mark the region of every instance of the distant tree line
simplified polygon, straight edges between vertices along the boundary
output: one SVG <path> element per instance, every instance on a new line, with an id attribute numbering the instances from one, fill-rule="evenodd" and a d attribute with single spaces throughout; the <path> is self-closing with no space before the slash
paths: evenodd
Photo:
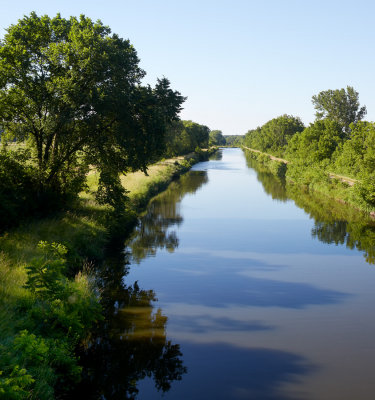
<path id="1" fill-rule="evenodd" d="M 202 149 L 203 148 L 207 148 L 209 144 L 210 130 L 207 126 L 198 124 L 198 123 L 191 121 L 183 121 L 175 121 L 168 126 L 165 134 L 164 143 L 164 155 L 167 157 L 171 157 L 186 154 L 195 151 L 196 148 Z"/>
<path id="2" fill-rule="evenodd" d="M 325 243 L 346 245 L 347 247 L 352 249 L 356 248 L 360 251 L 363 251 L 367 262 L 371 264 L 375 264 L 375 254 L 374 241 L 375 237 L 374 222 L 370 220 L 367 214 L 359 212 L 359 210 L 341 202 L 332 201 L 331 197 L 308 191 L 302 190 L 298 185 L 290 184 L 285 185 L 274 173 L 271 173 L 269 167 L 251 157 L 252 153 L 247 151 L 246 156 L 247 165 L 256 171 L 258 181 L 262 183 L 263 187 L 267 194 L 280 201 L 285 201 L 292 199 L 298 207 L 302 208 L 314 221 L 314 226 L 312 229 L 312 236 Z"/>
<path id="3" fill-rule="evenodd" d="M 311 98 L 316 111 L 316 120 L 305 128 L 300 119 L 296 117 L 285 115 L 273 119 L 262 126 L 248 132 L 244 137 L 243 145 L 252 148 L 278 156 L 282 156 L 290 161 L 286 173 L 286 177 L 295 182 L 300 182 L 309 187 L 319 186 L 323 184 L 332 185 L 332 174 L 342 175 L 358 180 L 353 189 L 351 194 L 353 202 L 359 204 L 365 208 L 375 206 L 375 122 L 362 121 L 366 113 L 366 107 L 359 104 L 359 94 L 350 85 L 346 89 L 330 90 L 323 91 Z"/>
<path id="4" fill-rule="evenodd" d="M 242 143 L 244 136 L 245 135 L 225 135 L 226 145 L 226 146 L 231 147 L 240 147 Z"/>
<path id="5" fill-rule="evenodd" d="M 140 67 L 136 51 L 129 41 L 122 39 L 99 21 L 95 22 L 84 16 L 70 18 L 39 16 L 34 12 L 9 27 L 0 43 L 0 232 L 28 217 L 42 216 L 68 205 L 78 214 L 88 211 L 74 206 L 80 192 L 87 187 L 87 174 L 92 169 L 100 176 L 96 198 L 99 203 L 107 205 L 109 226 L 112 221 L 124 231 L 133 214 L 127 210 L 126 191 L 120 180 L 121 174 L 139 170 L 146 172 L 148 165 L 165 157 L 188 153 L 209 146 L 210 128 L 191 121 L 180 121 L 179 116 L 185 97 L 171 88 L 167 78 L 158 79 L 154 87 L 141 84 L 145 73 Z M 6 263 L 0 250 L 0 268 L 4 275 L 13 267 L 22 278 L 16 296 L 1 296 L 2 311 L 10 309 L 18 318 L 13 329 L 5 325 L 0 336 L 0 399 L 39 399 L 68 398 L 67 391 L 81 379 L 82 371 L 76 352 L 93 327 L 103 318 L 99 292 L 93 279 L 82 271 L 72 280 L 69 249 L 60 243 L 41 241 L 36 252 L 38 256 L 23 269 Z M 130 387 L 130 397 L 136 394 L 135 381 L 151 371 L 160 390 L 168 390 L 171 380 L 178 379 L 184 371 L 178 347 L 160 335 L 160 340 L 151 340 L 144 363 L 138 361 L 133 375 L 122 376 L 121 384 Z M 134 289 L 124 290 L 124 305 L 147 304 L 155 300 L 153 293 L 148 300 L 135 283 Z M 150 320 L 159 330 L 164 328 L 167 319 L 159 313 L 152 315 L 150 306 Z M 125 329 L 120 335 L 113 333 L 114 339 L 124 341 L 122 355 L 130 355 Z M 108 344 L 101 335 L 99 342 L 103 344 L 103 355 L 108 356 Z M 116 280 L 116 285 L 123 282 L 123 271 Z M 82 247 L 87 246 L 88 237 L 82 237 Z M 121 395 L 126 396 L 126 388 L 119 388 Z M 145 348 L 143 340 L 134 346 Z M 14 299 L 22 299 L 18 305 Z"/>
<path id="6" fill-rule="evenodd" d="M 148 165 L 164 157 L 184 154 L 209 146 L 210 136 L 209 128 L 191 121 L 179 121 L 179 113 L 186 98 L 170 87 L 170 83 L 167 78 L 158 79 L 154 87 L 141 84 L 145 73 L 140 67 L 136 51 L 129 41 L 122 39 L 99 21 L 95 22 L 84 16 L 70 18 L 39 16 L 34 12 L 9 27 L 0 45 L 0 128 L 2 145 L 0 155 L 0 230 L 25 217 L 55 209 L 76 198 L 86 185 L 86 177 L 90 167 L 99 173 L 97 199 L 100 203 L 110 205 L 118 216 L 125 211 L 126 193 L 120 182 L 120 175 L 137 170 L 147 171 Z"/>
<path id="7" fill-rule="evenodd" d="M 285 114 L 285 115 L 275 118 L 269 121 L 262 126 L 248 132 L 245 136 L 243 142 L 246 146 L 257 149 L 262 151 L 280 155 L 284 152 L 291 137 L 298 132 L 300 132 L 304 129 L 304 125 L 299 118 Z"/>

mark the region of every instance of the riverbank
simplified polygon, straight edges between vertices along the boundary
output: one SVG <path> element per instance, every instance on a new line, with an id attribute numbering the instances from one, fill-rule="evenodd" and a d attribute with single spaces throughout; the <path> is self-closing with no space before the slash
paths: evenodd
<path id="1" fill-rule="evenodd" d="M 276 157 L 271 154 L 261 152 L 258 150 L 242 146 L 243 149 L 246 150 L 250 157 L 263 164 L 271 173 L 279 178 L 284 179 L 290 184 L 299 184 L 308 190 L 323 194 L 337 201 L 348 205 L 368 214 L 373 218 L 375 217 L 375 207 L 365 202 L 360 194 L 362 186 L 360 181 L 346 176 L 339 175 L 335 173 L 314 165 L 308 169 L 282 158 Z"/>
<path id="2" fill-rule="evenodd" d="M 88 175 L 88 189 L 74 206 L 51 217 L 26 222 L 0 236 L 0 372 L 0 398 L 23 398 L 50 399 L 54 397 L 54 390 L 63 391 L 79 380 L 81 371 L 73 349 L 86 338 L 92 325 L 101 318 L 100 313 L 99 296 L 93 279 L 94 265 L 104 258 L 106 247 L 112 238 L 108 206 L 98 205 L 94 196 L 98 180 L 97 173 L 93 172 Z M 191 168 L 194 163 L 209 155 L 210 151 L 161 161 L 149 167 L 148 176 L 137 172 L 122 177 L 121 182 L 128 191 L 129 204 L 126 218 L 121 220 L 122 225 L 115 230 L 121 230 L 122 239 L 131 232 L 137 221 L 137 217 L 153 196 L 167 187 L 171 181 Z M 37 245 L 42 241 L 49 242 L 41 248 Z M 50 246 L 57 242 L 60 246 Z"/>

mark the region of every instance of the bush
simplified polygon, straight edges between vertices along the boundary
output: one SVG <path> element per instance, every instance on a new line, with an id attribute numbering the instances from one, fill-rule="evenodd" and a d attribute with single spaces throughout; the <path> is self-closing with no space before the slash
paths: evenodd
<path id="1" fill-rule="evenodd" d="M 357 183 L 355 186 L 355 190 L 358 195 L 362 199 L 368 204 L 372 206 L 375 206 L 375 173 L 371 173 L 373 174 L 368 175 L 363 178 L 361 182 Z"/>
<path id="2" fill-rule="evenodd" d="M 2 151 L 0 154 L 0 228 L 1 230 L 10 226 L 20 219 L 24 218 L 29 215 L 34 213 L 38 209 L 37 194 L 37 184 L 35 179 L 33 178 L 31 170 L 25 163 L 27 156 L 27 152 L 8 152 Z"/>
<path id="3" fill-rule="evenodd" d="M 25 369 L 21 369 L 18 365 L 13 367 L 9 374 L 4 376 L 2 371 L 0 371 L 0 399 L 17 400 L 22 400 L 28 397 L 28 389 L 35 380 L 29 375 Z"/>
<path id="4" fill-rule="evenodd" d="M 28 290 L 27 294 L 18 305 L 20 313 L 27 316 L 20 325 L 21 331 L 0 344 L 0 363 L 2 371 L 0 375 L 0 399 L 29 399 L 48 400 L 54 398 L 56 389 L 61 395 L 72 385 L 80 380 L 82 371 L 74 352 L 77 345 L 87 338 L 89 332 L 95 322 L 102 318 L 101 307 L 99 301 L 99 291 L 87 274 L 79 273 L 72 281 L 65 276 L 67 249 L 63 245 L 56 243 L 40 242 L 38 246 L 40 256 L 33 259 L 27 268 L 27 279 L 25 286 Z"/>
<path id="5" fill-rule="evenodd" d="M 56 210 L 77 196 L 83 185 L 83 179 L 85 179 L 84 171 L 74 180 L 67 182 L 63 193 L 60 188 L 56 188 L 51 186 L 41 185 L 30 160 L 30 155 L 28 150 L 21 149 L 16 151 L 10 151 L 2 150 L 0 153 L 0 231 L 17 224 L 26 218 L 37 215 L 44 215 Z"/>
<path id="6" fill-rule="evenodd" d="M 281 179 L 285 178 L 286 173 L 287 169 L 287 164 L 277 161 L 271 161 L 269 166 L 270 168 L 271 173 Z"/>

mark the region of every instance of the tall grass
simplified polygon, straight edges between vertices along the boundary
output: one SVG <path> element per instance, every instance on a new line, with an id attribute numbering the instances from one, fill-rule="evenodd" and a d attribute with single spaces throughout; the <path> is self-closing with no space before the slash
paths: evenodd
<path id="1" fill-rule="evenodd" d="M 59 277 L 82 303 L 91 296 L 94 300 L 98 296 L 93 285 L 89 274 L 82 272 L 83 266 L 89 260 L 99 261 L 104 257 L 105 247 L 109 240 L 108 215 L 109 207 L 96 203 L 94 193 L 97 188 L 98 176 L 93 172 L 88 175 L 88 190 L 80 194 L 80 199 L 70 208 L 60 212 L 51 217 L 26 221 L 17 227 L 0 234 L 0 372 L 0 398 L 13 398 L 9 393 L 18 385 L 23 386 L 17 398 L 54 399 L 54 387 L 59 384 L 54 368 L 56 362 L 47 353 L 53 353 L 49 350 L 56 347 L 60 364 L 72 374 L 71 380 L 79 374 L 76 364 L 77 360 L 72 352 L 75 342 L 70 339 L 62 337 L 52 331 L 42 329 L 44 322 L 38 322 L 44 313 L 52 318 L 62 318 L 53 304 L 39 299 L 24 286 L 28 278 L 27 267 L 33 264 L 40 255 L 37 246 L 40 241 L 54 242 L 63 244 L 67 248 L 65 278 Z M 174 159 L 162 161 L 150 167 L 147 175 L 137 172 L 121 177 L 121 182 L 128 191 L 129 208 L 139 213 L 153 195 L 167 187 L 173 178 L 189 169 L 196 159 L 186 160 L 179 157 Z M 83 331 L 76 335 L 82 341 L 90 326 L 83 326 Z M 18 341 L 25 347 L 19 351 Z M 122 230 L 126 231 L 131 227 L 123 226 Z M 135 223 L 130 217 L 129 224 Z M 57 339 L 49 335 L 56 335 Z M 68 313 L 65 318 L 70 318 Z"/>

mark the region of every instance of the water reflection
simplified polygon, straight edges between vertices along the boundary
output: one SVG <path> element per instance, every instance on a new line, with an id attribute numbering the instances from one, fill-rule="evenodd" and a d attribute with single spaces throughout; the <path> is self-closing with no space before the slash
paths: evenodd
<path id="1" fill-rule="evenodd" d="M 349 243 L 351 234 L 348 224 L 361 221 L 354 213 L 344 224 L 345 217 L 336 213 L 330 203 L 318 203 L 305 193 L 293 194 L 292 190 L 263 170 L 257 172 L 259 181 L 264 183 L 264 190 L 256 180 L 254 169 L 249 170 L 240 151 L 224 150 L 222 161 L 212 161 L 194 166 L 206 170 L 209 180 L 197 196 L 173 196 L 163 205 L 152 207 L 153 218 L 144 218 L 140 231 L 144 238 L 132 239 L 145 246 L 137 258 L 147 257 L 128 273 L 127 282 L 139 282 L 154 289 L 168 318 L 168 334 L 180 344 L 188 373 L 165 394 L 157 393 L 151 379 L 143 379 L 139 386 L 141 399 L 273 399 L 307 399 L 360 398 L 346 394 L 352 385 L 357 390 L 372 382 L 371 373 L 373 367 L 372 276 L 373 270 L 367 267 L 359 255 L 353 255 L 342 246 L 335 248 L 334 244 Z M 313 235 L 333 245 L 329 247 L 310 237 L 312 222 L 301 209 L 294 206 L 292 199 L 306 209 L 316 219 Z M 168 253 L 167 239 L 173 231 L 178 243 Z M 146 232 L 162 232 L 158 241 L 149 238 Z M 352 384 L 354 374 L 360 380 Z M 154 219 L 161 221 L 154 227 Z M 335 389 L 329 393 L 329 384 Z"/>
<path id="2" fill-rule="evenodd" d="M 180 400 L 203 400 L 207 399 L 224 400 L 250 399 L 259 400 L 283 400 L 300 399 L 303 397 L 294 397 L 283 392 L 282 387 L 289 382 L 294 382 L 317 369 L 304 358 L 286 351 L 263 349 L 245 349 L 221 343 L 201 344 L 188 343 L 183 345 L 187 355 L 186 361 L 189 366 L 189 372 L 184 379 L 183 387 L 176 386 L 171 391 L 172 398 Z M 150 396 L 144 398 L 157 399 L 150 392 Z"/>
<path id="3" fill-rule="evenodd" d="M 251 321 L 242 321 L 227 317 L 215 317 L 207 313 L 206 314 L 183 316 L 175 316 L 173 321 L 174 327 L 185 332 L 197 333 L 201 334 L 213 332 L 240 331 L 262 331 L 275 329 L 275 326 L 265 325 L 263 322 L 255 320 Z"/>
<path id="4" fill-rule="evenodd" d="M 69 395 L 69 399 L 136 399 L 138 392 L 138 383 L 147 377 L 152 378 L 157 391 L 165 392 L 169 390 L 173 381 L 180 380 L 182 375 L 186 373 L 186 368 L 183 364 L 180 346 L 167 340 L 166 329 L 167 318 L 160 309 L 155 309 L 154 304 L 157 300 L 155 292 L 151 290 L 144 290 L 140 288 L 137 282 L 130 286 L 125 285 L 123 278 L 127 273 L 127 253 L 122 253 L 113 258 L 108 260 L 99 272 L 98 281 L 100 285 L 105 318 L 91 338 L 86 348 L 81 351 L 81 362 L 83 366 L 84 378 L 79 387 L 73 393 Z"/>
<path id="5" fill-rule="evenodd" d="M 303 209 L 314 221 L 314 226 L 312 230 L 312 236 L 327 244 L 344 245 L 351 249 L 356 249 L 364 252 L 366 261 L 371 264 L 375 264 L 375 221 L 363 213 L 345 204 L 331 199 L 327 196 L 312 192 L 308 192 L 302 188 L 296 185 L 286 184 L 266 170 L 264 166 L 248 156 L 246 156 L 247 164 L 256 171 L 258 180 L 262 183 L 263 187 L 267 194 L 271 195 L 273 199 L 284 201 L 288 199 L 292 199 L 298 207 Z"/>
<path id="6" fill-rule="evenodd" d="M 87 348 L 82 351 L 81 358 L 84 369 L 84 379 L 79 387 L 70 398 L 101 399 L 133 399 L 137 397 L 139 381 L 152 377 L 157 390 L 164 393 L 170 389 L 173 381 L 180 380 L 187 369 L 183 364 L 180 346 L 168 340 L 166 332 L 167 318 L 160 309 L 155 309 L 154 305 L 157 300 L 154 290 L 142 290 L 137 282 L 127 286 L 124 279 L 129 271 L 129 259 L 138 263 L 144 258 L 156 254 L 157 249 L 165 248 L 171 253 L 178 245 L 178 239 L 175 231 L 169 231 L 170 227 L 180 225 L 183 219 L 180 214 L 179 203 L 186 194 L 196 192 L 207 180 L 207 172 L 195 171 L 189 173 L 170 185 L 168 189 L 152 201 L 141 219 L 140 223 L 128 245 L 129 252 L 111 251 L 111 255 L 101 267 L 97 275 L 105 318 L 101 325 L 93 335 Z"/>
<path id="7" fill-rule="evenodd" d="M 325 198 L 306 193 L 294 186 L 287 186 L 252 160 L 248 160 L 267 194 L 280 201 L 273 203 L 256 181 L 253 170 L 246 169 L 243 158 L 226 151 L 222 160 L 196 165 L 206 171 L 193 171 L 183 177 L 151 203 L 128 247 L 130 260 L 143 264 L 128 271 L 128 253 L 118 253 L 104 265 L 99 276 L 106 319 L 82 356 L 85 367 L 85 379 L 77 398 L 100 399 L 135 399 L 139 389 L 139 399 L 253 399 L 284 400 L 308 398 L 325 398 L 325 381 L 342 382 L 340 367 L 336 375 L 327 373 L 332 365 L 341 367 L 349 357 L 343 358 L 357 333 L 367 332 L 361 321 L 349 316 L 346 324 L 346 310 L 361 318 L 354 306 L 359 297 L 352 283 L 356 278 L 359 257 L 349 257 L 343 246 L 339 251 L 310 239 L 311 222 L 302 211 L 293 206 L 292 200 L 316 220 L 311 234 L 322 242 L 358 248 L 371 257 L 374 224 L 354 210 Z M 371 293 L 371 280 L 362 278 L 357 281 L 359 289 Z M 155 305 L 157 295 L 168 318 L 168 332 L 179 344 L 169 341 L 166 332 L 167 317 Z M 363 359 L 352 351 L 350 360 L 360 369 Z M 357 336 L 371 350 L 373 335 Z M 309 392 L 319 391 L 319 395 L 305 396 L 306 383 L 310 378 L 313 383 Z M 361 376 L 372 368 L 361 368 Z M 201 188 L 198 196 L 188 196 Z M 324 375 L 322 380 L 313 381 L 320 374 Z M 244 187 L 244 183 L 254 183 L 253 187 Z M 288 214 L 284 212 L 289 208 L 294 210 Z M 267 209 L 272 202 L 274 210 Z"/>
<path id="8" fill-rule="evenodd" d="M 193 305 L 203 304 L 210 307 L 221 308 L 229 308 L 235 305 L 262 307 L 277 307 L 295 309 L 301 309 L 315 305 L 325 305 L 339 303 L 347 299 L 349 295 L 339 291 L 321 288 L 311 284 L 300 282 L 291 282 L 273 279 L 254 277 L 253 272 L 260 267 L 263 271 L 267 271 L 266 265 L 274 267 L 276 265 L 267 263 L 266 257 L 262 260 L 245 256 L 241 259 L 226 258 L 219 255 L 215 257 L 215 252 L 196 249 L 186 249 L 175 254 L 173 258 L 160 254 L 155 264 L 163 265 L 162 279 L 154 278 L 158 291 L 163 293 L 163 301 L 169 303 L 177 303 Z M 148 264 L 152 267 L 155 261 L 149 260 Z M 168 271 L 170 275 L 170 279 L 164 279 Z M 290 264 L 290 255 L 285 260 Z M 275 268 L 281 269 L 281 264 Z"/>
<path id="9" fill-rule="evenodd" d="M 214 160 L 218 161 L 222 160 L 222 150 L 218 150 L 220 151 L 217 151 L 213 154 L 210 156 L 210 160 Z"/>
<path id="10" fill-rule="evenodd" d="M 133 261 L 138 263 L 146 257 L 155 255 L 158 249 L 166 248 L 169 252 L 173 252 L 178 246 L 179 242 L 175 231 L 169 231 L 168 228 L 172 226 L 178 226 L 182 223 L 183 219 L 180 213 L 180 200 L 187 194 L 193 194 L 204 184 L 208 181 L 207 174 L 205 171 L 192 171 L 187 174 L 180 177 L 180 179 L 172 183 L 167 190 L 152 200 L 147 209 L 145 215 L 141 218 L 139 226 L 135 231 L 132 239 L 128 245 L 131 251 Z"/>
<path id="11" fill-rule="evenodd" d="M 375 221 L 371 219 L 365 214 L 346 205 L 330 199 L 313 193 L 309 194 L 292 186 L 288 192 L 298 206 L 304 209 L 314 220 L 314 227 L 312 230 L 312 236 L 325 243 L 332 244 L 342 244 L 351 249 L 356 249 L 364 252 L 366 261 L 371 264 L 375 264 Z"/>
<path id="12" fill-rule="evenodd" d="M 257 174 L 257 180 L 262 183 L 263 188 L 267 194 L 271 196 L 275 200 L 279 200 L 285 202 L 289 199 L 286 188 L 284 180 L 279 179 L 270 173 L 268 169 L 258 162 L 249 156 L 247 152 L 245 152 L 246 158 L 246 163 L 248 167 L 254 169 Z"/>

